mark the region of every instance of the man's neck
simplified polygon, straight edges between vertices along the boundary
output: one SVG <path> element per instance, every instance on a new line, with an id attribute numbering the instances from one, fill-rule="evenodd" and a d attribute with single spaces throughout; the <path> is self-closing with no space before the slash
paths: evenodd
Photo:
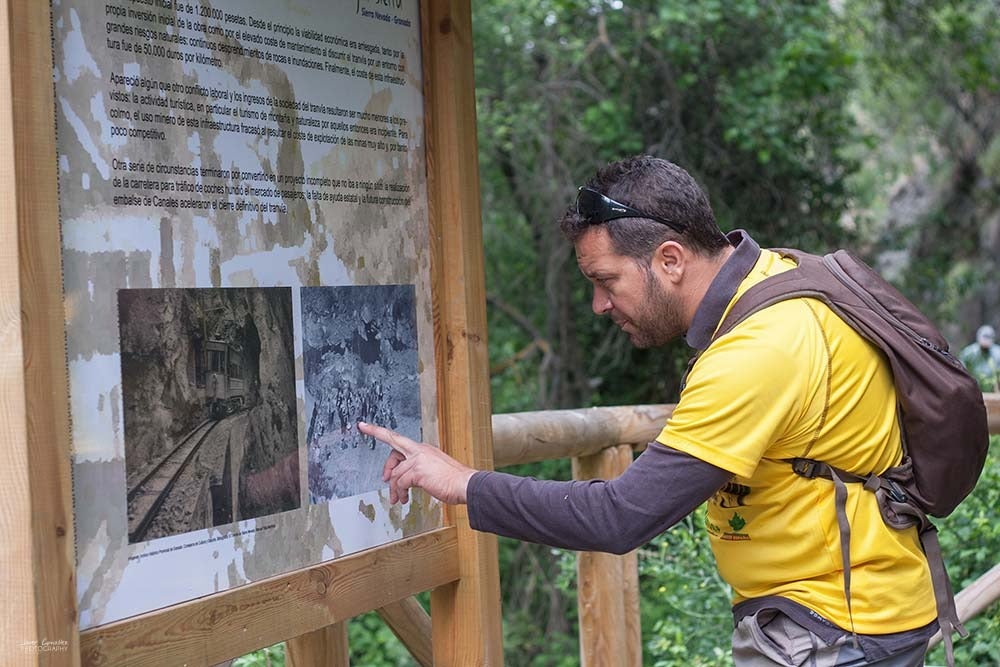
<path id="1" fill-rule="evenodd" d="M 685 290 L 684 317 L 689 328 L 698 309 L 712 283 L 725 263 L 732 255 L 735 250 L 733 246 L 728 246 L 715 256 L 705 258 L 692 266 L 693 270 L 690 274 L 691 282 L 689 288 Z"/>

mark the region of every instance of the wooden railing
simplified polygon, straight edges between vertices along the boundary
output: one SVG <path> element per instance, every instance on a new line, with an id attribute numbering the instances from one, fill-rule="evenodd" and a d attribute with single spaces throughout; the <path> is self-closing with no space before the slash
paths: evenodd
<path id="1" fill-rule="evenodd" d="M 673 410 L 674 405 L 641 405 L 492 415 L 495 467 L 566 458 L 572 459 L 574 479 L 613 478 L 621 474 L 632 461 L 634 453 L 640 451 L 657 436 Z M 614 664 L 629 667 L 640 667 L 642 653 L 639 608 L 637 556 L 635 552 L 621 556 L 599 553 L 580 552 L 578 556 L 578 597 L 581 662 L 584 667 Z M 412 598 L 377 610 L 379 614 L 409 649 L 419 663 L 426 667 L 432 664 L 430 619 L 418 602 Z M 955 597 L 959 615 L 963 621 L 976 616 L 1000 598 L 1000 568 L 1000 563 Z M 987 407 L 990 433 L 1000 434 L 1000 394 L 988 394 L 984 396 Z M 338 633 L 329 640 L 339 645 L 343 642 L 346 666 L 346 637 L 342 637 L 343 627 L 338 627 Z M 295 665 L 297 654 L 292 650 L 290 664 Z"/>

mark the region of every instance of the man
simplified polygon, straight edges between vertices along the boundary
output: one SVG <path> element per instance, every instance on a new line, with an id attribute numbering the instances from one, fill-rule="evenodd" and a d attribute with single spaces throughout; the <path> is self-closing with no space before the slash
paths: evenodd
<path id="1" fill-rule="evenodd" d="M 977 380 L 983 392 L 1000 392 L 1000 345 L 995 344 L 995 331 L 991 325 L 983 325 L 976 331 L 976 341 L 964 348 L 960 353 L 960 360 L 963 364 Z"/>
<path id="2" fill-rule="evenodd" d="M 873 494 L 854 484 L 847 485 L 851 532 L 849 596 L 843 570 L 832 482 L 796 476 L 786 459 L 807 456 L 858 473 L 881 472 L 899 462 L 902 456 L 894 386 L 886 359 L 819 301 L 803 298 L 784 301 L 757 312 L 713 342 L 714 331 L 737 298 L 766 277 L 792 268 L 791 262 L 758 247 L 743 231 L 722 235 L 704 192 L 682 168 L 664 160 L 642 155 L 607 165 L 579 193 L 576 206 L 560 223 L 574 247 L 580 269 L 593 285 L 593 311 L 610 317 L 638 347 L 657 347 L 681 335 L 698 353 L 675 410 L 659 436 L 619 478 L 610 481 L 553 482 L 471 470 L 436 449 L 368 424 L 359 427 L 396 448 L 383 469 L 392 502 L 407 501 L 409 488 L 420 487 L 447 503 L 467 503 L 473 528 L 559 547 L 626 553 L 663 531 L 708 500 L 706 527 L 720 571 L 734 591 L 733 657 L 739 667 L 770 665 L 921 665 L 929 638 L 938 626 L 929 570 L 915 530 L 896 531 L 883 523 Z"/>

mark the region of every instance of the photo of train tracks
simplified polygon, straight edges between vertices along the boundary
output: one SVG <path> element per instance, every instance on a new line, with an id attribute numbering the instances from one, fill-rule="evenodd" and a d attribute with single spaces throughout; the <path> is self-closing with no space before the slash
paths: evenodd
<path id="1" fill-rule="evenodd" d="M 134 543 L 291 510 L 301 506 L 294 371 L 291 290 L 286 288 L 232 289 L 132 289 L 119 291 L 128 537 Z"/>

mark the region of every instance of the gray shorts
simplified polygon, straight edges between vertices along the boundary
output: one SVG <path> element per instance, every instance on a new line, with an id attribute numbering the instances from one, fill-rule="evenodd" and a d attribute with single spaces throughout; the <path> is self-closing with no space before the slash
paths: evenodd
<path id="1" fill-rule="evenodd" d="M 922 667 L 928 643 L 923 641 L 874 662 L 867 662 L 863 651 L 853 644 L 851 635 L 846 635 L 829 644 L 779 611 L 770 609 L 765 609 L 742 618 L 734 631 L 732 641 L 734 663 L 736 667 Z"/>

